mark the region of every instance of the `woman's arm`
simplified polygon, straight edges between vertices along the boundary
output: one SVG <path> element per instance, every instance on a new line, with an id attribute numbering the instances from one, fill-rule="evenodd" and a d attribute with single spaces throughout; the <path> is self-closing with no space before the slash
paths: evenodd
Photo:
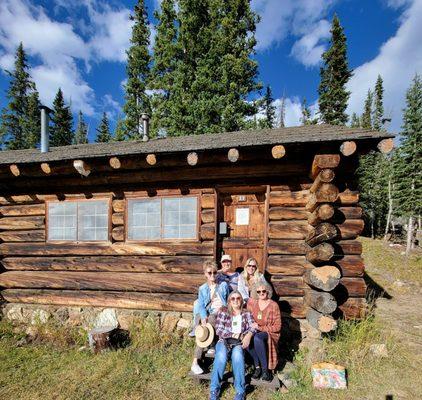
<path id="1" fill-rule="evenodd" d="M 198 307 L 199 313 L 201 320 L 207 319 L 208 313 L 206 308 L 207 306 L 205 299 L 205 295 L 206 289 L 205 287 L 201 286 L 198 291 Z"/>
<path id="2" fill-rule="evenodd" d="M 277 304 L 278 303 L 272 302 L 270 305 L 271 309 L 269 310 L 269 314 L 268 316 L 266 325 L 261 326 L 260 328 L 264 331 L 270 333 L 279 333 L 281 330 L 281 316 L 279 308 Z"/>
<path id="3" fill-rule="evenodd" d="M 246 285 L 245 279 L 242 273 L 239 275 L 238 284 L 238 290 L 242 296 L 243 300 L 246 302 L 249 298 L 249 293 L 248 289 Z"/>

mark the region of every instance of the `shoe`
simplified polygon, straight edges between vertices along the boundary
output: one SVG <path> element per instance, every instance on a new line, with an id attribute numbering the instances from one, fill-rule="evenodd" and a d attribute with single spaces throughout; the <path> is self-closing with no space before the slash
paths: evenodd
<path id="1" fill-rule="evenodd" d="M 261 380 L 269 382 L 271 382 L 273 378 L 273 374 L 270 371 L 266 370 L 262 372 Z"/>
<path id="2" fill-rule="evenodd" d="M 257 367 L 255 367 L 255 369 L 251 377 L 253 379 L 259 379 L 261 376 L 262 370 L 261 372 L 261 367 L 259 366 Z"/>
<path id="3" fill-rule="evenodd" d="M 192 364 L 191 368 L 191 372 L 196 375 L 199 375 L 204 373 L 204 372 L 201 367 L 198 364 L 194 363 L 196 364 Z"/>
<path id="4" fill-rule="evenodd" d="M 206 356 L 210 357 L 214 357 L 215 355 L 215 348 L 209 348 L 206 353 Z"/>
<path id="5" fill-rule="evenodd" d="M 245 400 L 245 394 L 239 394 L 237 392 L 234 398 L 234 400 Z"/>
<path id="6" fill-rule="evenodd" d="M 219 395 L 218 391 L 210 391 L 209 400 L 217 400 L 219 399 Z"/>

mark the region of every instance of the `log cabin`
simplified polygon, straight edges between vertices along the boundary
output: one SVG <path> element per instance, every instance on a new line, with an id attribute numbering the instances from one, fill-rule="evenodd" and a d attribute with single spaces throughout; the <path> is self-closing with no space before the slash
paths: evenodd
<path id="1" fill-rule="evenodd" d="M 205 260 L 219 260 L 222 254 L 231 254 L 235 267 L 241 267 L 248 257 L 256 257 L 261 270 L 270 278 L 284 315 L 304 319 L 323 333 L 335 328 L 337 317 L 356 318 L 361 316 L 365 306 L 364 262 L 361 256 L 362 247 L 357 238 L 364 228 L 355 175 L 359 155 L 376 149 L 385 153 L 392 149 L 393 134 L 329 125 L 311 125 L 298 127 L 161 138 L 132 142 L 76 145 L 52 148 L 46 152 L 35 150 L 0 151 L 0 280 L 1 294 L 7 303 L 105 307 L 145 310 L 190 312 L 199 285 L 203 282 L 202 266 Z"/>

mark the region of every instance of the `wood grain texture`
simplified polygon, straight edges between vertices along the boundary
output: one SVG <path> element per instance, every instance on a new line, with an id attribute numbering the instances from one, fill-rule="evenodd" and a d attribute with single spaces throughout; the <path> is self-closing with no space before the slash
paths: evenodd
<path id="1" fill-rule="evenodd" d="M 14 217 L 6 217 L 0 218 L 0 229 L 5 230 L 20 230 L 39 229 L 44 228 L 45 218 L 44 216 L 18 216 Z"/>
<path id="2" fill-rule="evenodd" d="M 113 200 L 112 203 L 112 209 L 114 213 L 123 213 L 125 208 L 125 200 Z"/>
<path id="3" fill-rule="evenodd" d="M 201 196 L 201 208 L 204 209 L 214 209 L 215 207 L 215 195 L 213 194 L 205 194 Z"/>
<path id="4" fill-rule="evenodd" d="M 43 229 L 41 230 L 37 230 L 15 231 L 12 230 L 0 232 L 0 240 L 3 242 L 45 242 L 45 230 Z"/>
<path id="5" fill-rule="evenodd" d="M 200 236 L 202 240 L 213 240 L 215 236 L 215 227 L 214 223 L 208 223 L 206 224 L 202 224 L 200 227 Z"/>
<path id="6" fill-rule="evenodd" d="M 327 292 L 322 292 L 310 289 L 309 288 L 306 292 L 304 299 L 304 303 L 315 310 L 321 313 L 326 314 L 331 314 L 336 310 L 337 306 L 337 302 L 333 295 Z"/>
<path id="7" fill-rule="evenodd" d="M 273 255 L 269 255 L 267 263 L 267 272 L 271 274 L 276 274 L 288 276 L 288 275 L 297 276 L 302 276 L 305 270 L 306 265 L 308 264 L 304 256 L 293 256 Z"/>
<path id="8" fill-rule="evenodd" d="M 349 319 L 358 319 L 363 318 L 366 314 L 368 310 L 368 306 L 365 298 L 349 298 L 343 304 L 339 305 L 339 309 L 340 309 L 342 313 L 344 318 Z"/>
<path id="9" fill-rule="evenodd" d="M 114 226 L 123 225 L 124 225 L 124 213 L 122 212 L 114 212 L 112 215 L 112 223 Z"/>
<path id="10" fill-rule="evenodd" d="M 305 220 L 301 221 L 273 221 L 269 222 L 269 226 L 268 235 L 270 239 L 284 239 L 288 240 L 293 239 L 305 239 L 310 231 L 310 227 Z"/>
<path id="11" fill-rule="evenodd" d="M 271 277 L 271 282 L 275 290 L 275 293 L 279 296 L 304 296 L 304 291 L 305 285 L 302 277 L 295 277 L 287 276 L 275 275 Z"/>
<path id="12" fill-rule="evenodd" d="M 302 208 L 280 207 L 271 207 L 269 210 L 269 219 L 272 221 L 278 221 L 299 220 L 304 220 L 308 218 L 309 213 Z"/>
<path id="13" fill-rule="evenodd" d="M 215 213 L 214 209 L 205 209 L 201 211 L 201 222 L 205 224 L 208 223 L 213 223 L 215 219 Z"/>
<path id="14" fill-rule="evenodd" d="M 299 191 L 271 191 L 269 201 L 271 207 L 275 206 L 290 207 L 305 207 L 311 195 L 309 190 L 301 190 Z M 356 191 L 345 190 L 345 191 L 339 193 L 337 198 L 334 204 L 341 206 L 348 206 L 357 204 L 359 200 L 359 193 Z"/>
<path id="15" fill-rule="evenodd" d="M 45 205 L 42 203 L 38 204 L 24 204 L 20 205 L 0 206 L 0 215 L 4 217 L 19 216 L 41 216 L 45 215 Z"/>

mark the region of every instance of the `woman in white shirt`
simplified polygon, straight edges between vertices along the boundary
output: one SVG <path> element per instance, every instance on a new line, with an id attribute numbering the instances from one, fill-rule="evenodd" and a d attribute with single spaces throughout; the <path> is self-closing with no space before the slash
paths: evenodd
<path id="1" fill-rule="evenodd" d="M 243 272 L 240 274 L 238 282 L 238 289 L 245 301 L 249 298 L 257 299 L 258 297 L 256 291 L 256 284 L 263 281 L 266 282 L 263 273 L 259 272 L 257 260 L 254 258 L 248 258 L 245 263 Z"/>

